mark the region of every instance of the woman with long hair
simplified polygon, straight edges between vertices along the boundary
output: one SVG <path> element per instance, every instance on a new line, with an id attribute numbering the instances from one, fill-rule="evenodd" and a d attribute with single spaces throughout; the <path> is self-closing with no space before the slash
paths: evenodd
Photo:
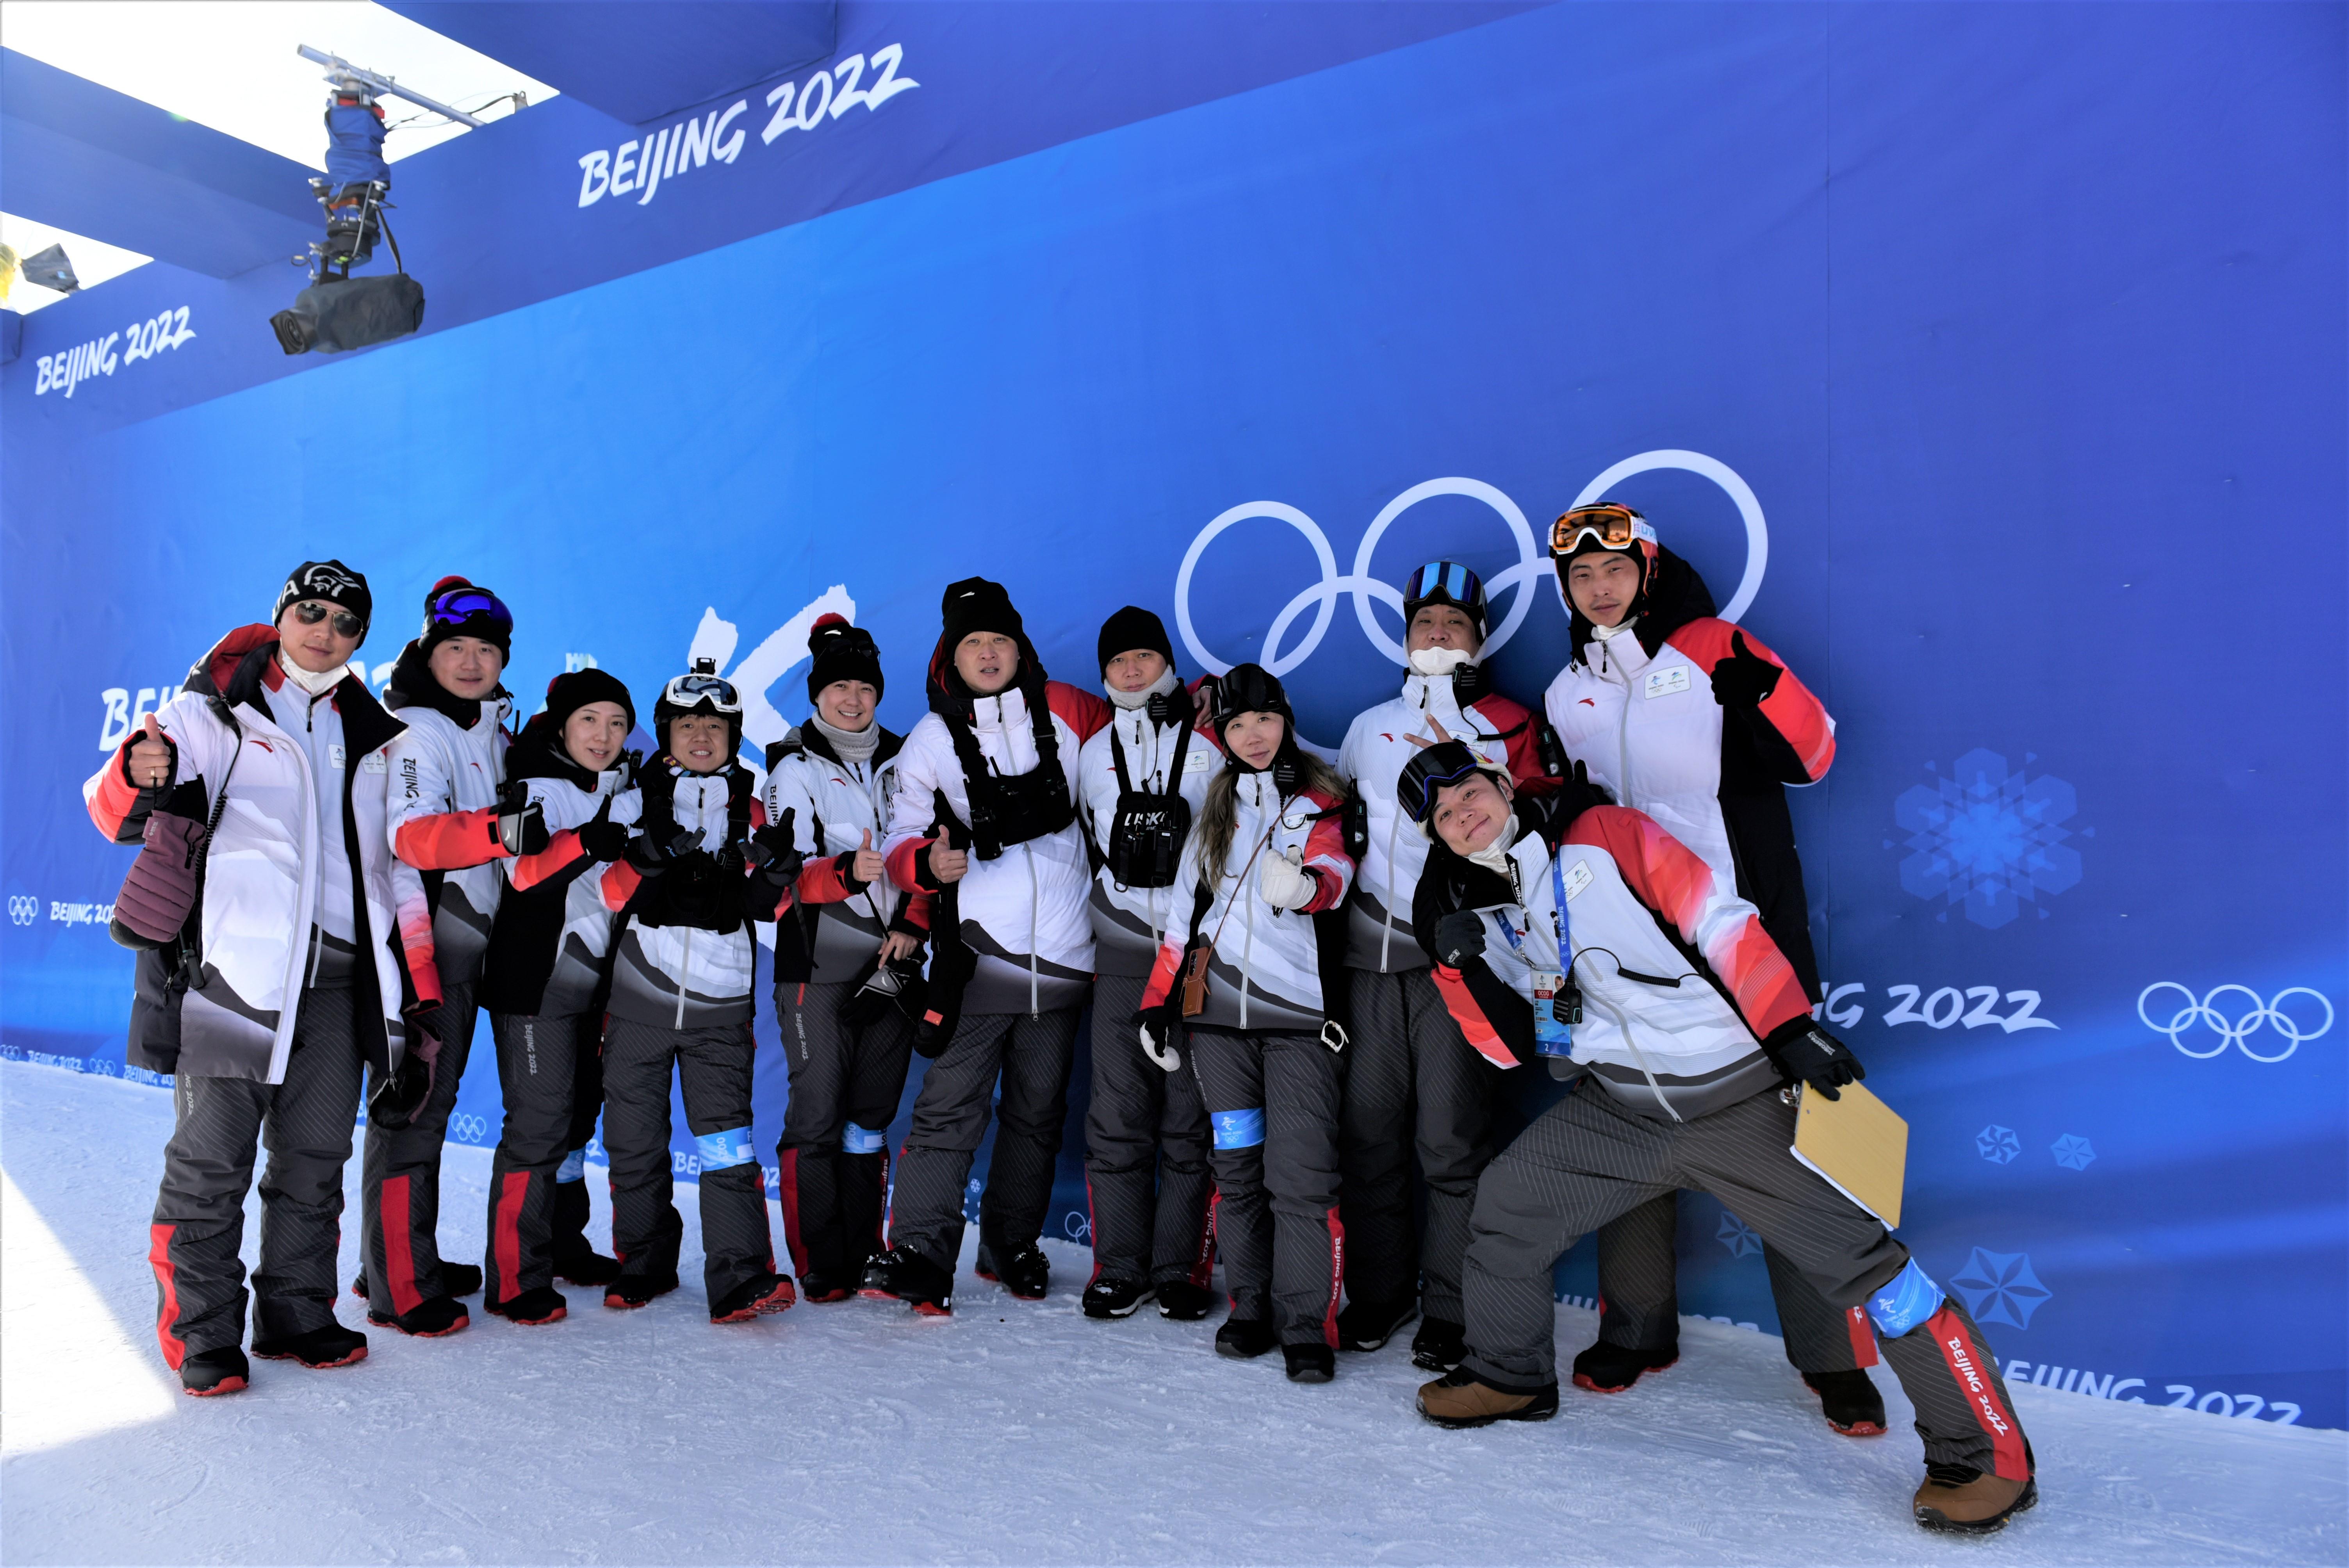
<path id="1" fill-rule="evenodd" d="M 1217 682 L 1212 725 L 1227 760 L 1211 783 L 1173 892 L 1177 918 L 1164 937 L 1137 1020 L 1143 1051 L 1167 1065 L 1178 1026 L 1208 1110 L 1217 1200 L 1216 1226 L 1232 1308 L 1215 1339 L 1218 1354 L 1249 1359 L 1281 1346 L 1291 1381 L 1323 1383 L 1333 1377 L 1344 1248 L 1339 1209 L 1338 1130 L 1344 1032 L 1327 1016 L 1324 973 L 1335 974 L 1344 934 L 1316 917 L 1338 909 L 1355 872 L 1343 843 L 1344 785 L 1332 769 L 1298 745 L 1292 710 L 1278 681 L 1257 665 L 1242 665 Z"/>

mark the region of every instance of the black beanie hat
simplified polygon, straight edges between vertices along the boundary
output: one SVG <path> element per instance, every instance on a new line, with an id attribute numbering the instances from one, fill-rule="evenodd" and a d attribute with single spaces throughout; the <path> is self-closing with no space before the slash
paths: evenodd
<path id="1" fill-rule="evenodd" d="M 1104 672 L 1113 656 L 1136 649 L 1157 651 L 1172 666 L 1174 658 L 1170 640 L 1161 618 L 1153 612 L 1129 604 L 1116 611 L 1102 626 L 1097 645 L 1099 665 Z"/>
<path id="2" fill-rule="evenodd" d="M 362 624 L 362 638 L 371 619 L 372 599 L 365 576 L 331 559 L 324 562 L 305 562 L 296 568 L 284 585 L 272 615 L 273 624 L 282 618 L 288 607 L 305 600 L 330 603 L 357 615 Z"/>
<path id="3" fill-rule="evenodd" d="M 473 583 L 460 574 L 441 578 L 425 595 L 425 617 L 419 641 L 426 655 L 440 644 L 460 636 L 474 637 L 497 646 L 502 660 L 511 660 L 512 613 L 492 591 Z"/>
<path id="4" fill-rule="evenodd" d="M 592 667 L 554 676 L 547 686 L 545 716 L 553 732 L 551 744 L 559 747 L 561 732 L 569 717 L 585 706 L 598 702 L 616 702 L 626 713 L 631 729 L 636 726 L 636 711 L 626 687 L 616 677 L 597 668 Z"/>
<path id="5" fill-rule="evenodd" d="M 837 613 L 822 615 L 811 629 L 807 642 L 812 661 L 806 685 L 811 702 L 827 686 L 843 680 L 862 681 L 873 686 L 877 696 L 885 690 L 877 646 L 870 633 L 851 624 Z"/>
<path id="6" fill-rule="evenodd" d="M 977 632 L 995 632 L 1026 643 L 1023 622 L 1002 584 L 975 576 L 948 585 L 942 598 L 943 640 L 949 655 L 964 638 Z"/>

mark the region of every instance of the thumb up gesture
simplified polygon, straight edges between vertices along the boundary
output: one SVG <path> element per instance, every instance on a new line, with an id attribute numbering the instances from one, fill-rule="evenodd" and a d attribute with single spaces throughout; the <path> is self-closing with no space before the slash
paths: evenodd
<path id="1" fill-rule="evenodd" d="M 129 748 L 127 763 L 129 779 L 136 787 L 142 789 L 160 788 L 171 781 L 174 760 L 174 745 L 162 732 L 155 715 L 150 712 L 144 716 L 142 731 Z"/>
<path id="2" fill-rule="evenodd" d="M 881 881 L 884 875 L 885 864 L 883 857 L 873 846 L 873 837 L 870 830 L 863 831 L 861 843 L 854 851 L 851 873 L 854 881 L 869 886 Z"/>
<path id="3" fill-rule="evenodd" d="M 933 876 L 942 885 L 958 882 L 966 875 L 968 868 L 968 852 L 952 848 L 947 829 L 941 824 L 928 851 Z"/>

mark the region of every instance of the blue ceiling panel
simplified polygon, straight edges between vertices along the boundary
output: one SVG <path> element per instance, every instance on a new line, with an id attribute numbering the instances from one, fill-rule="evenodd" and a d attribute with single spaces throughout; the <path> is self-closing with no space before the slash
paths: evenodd
<path id="1" fill-rule="evenodd" d="M 389 8 L 630 125 L 646 124 L 682 108 L 769 80 L 832 55 L 836 33 L 835 0 L 595 0 L 587 4 L 553 0 L 389 0 Z"/>
<path id="2" fill-rule="evenodd" d="M 268 262 L 288 260 L 322 233 L 324 222 L 306 184 L 314 170 L 20 54 L 0 48 L 0 207 L 14 214 L 147 254 L 212 277 L 230 278 Z"/>

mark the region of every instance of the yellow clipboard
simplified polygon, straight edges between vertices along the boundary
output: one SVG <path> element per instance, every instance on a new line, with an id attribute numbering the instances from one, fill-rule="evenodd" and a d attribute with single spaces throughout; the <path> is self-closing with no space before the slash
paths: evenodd
<path id="1" fill-rule="evenodd" d="M 1796 1132 L 1790 1150 L 1796 1159 L 1892 1230 L 1900 1222 L 1909 1125 L 1860 1083 L 1841 1086 L 1838 1099 L 1830 1100 L 1798 1085 Z"/>

